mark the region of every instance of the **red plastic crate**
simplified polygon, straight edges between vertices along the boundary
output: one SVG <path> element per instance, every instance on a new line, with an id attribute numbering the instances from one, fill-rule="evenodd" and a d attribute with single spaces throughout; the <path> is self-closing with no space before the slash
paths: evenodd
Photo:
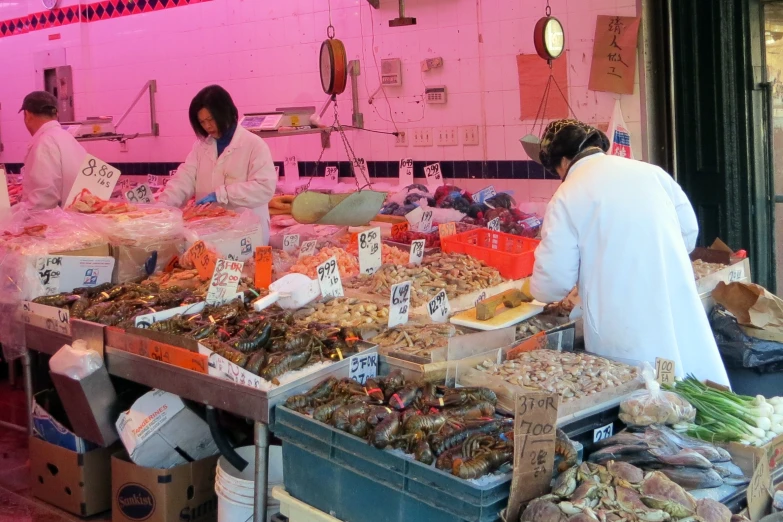
<path id="1" fill-rule="evenodd" d="M 541 241 L 481 228 L 457 234 L 441 239 L 441 250 L 446 253 L 461 253 L 469 255 L 484 262 L 488 265 L 497 268 L 504 278 L 517 279 L 528 277 L 532 274 L 535 260 L 534 251 Z"/>

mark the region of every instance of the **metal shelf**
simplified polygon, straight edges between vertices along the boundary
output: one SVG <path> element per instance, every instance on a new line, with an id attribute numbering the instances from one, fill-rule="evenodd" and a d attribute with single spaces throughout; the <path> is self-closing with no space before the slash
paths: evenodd
<path id="1" fill-rule="evenodd" d="M 263 138 L 270 138 L 294 136 L 313 134 L 326 133 L 330 134 L 335 129 L 328 127 L 324 128 L 315 128 L 286 131 L 253 131 L 253 133 Z"/>

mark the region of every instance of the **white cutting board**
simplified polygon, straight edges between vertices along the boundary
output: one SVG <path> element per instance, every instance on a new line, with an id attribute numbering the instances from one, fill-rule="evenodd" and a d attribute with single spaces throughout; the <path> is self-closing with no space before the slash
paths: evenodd
<path id="1" fill-rule="evenodd" d="M 468 327 L 480 330 L 495 330 L 511 326 L 543 312 L 544 306 L 535 302 L 530 303 L 522 303 L 520 306 L 500 312 L 500 307 L 497 314 L 491 319 L 483 321 L 476 318 L 476 307 L 469 309 L 454 315 L 450 318 L 450 322 L 456 325 Z"/>

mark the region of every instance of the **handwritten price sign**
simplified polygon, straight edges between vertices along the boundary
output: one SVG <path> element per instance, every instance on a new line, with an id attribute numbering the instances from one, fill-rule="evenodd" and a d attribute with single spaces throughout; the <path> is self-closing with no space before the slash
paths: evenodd
<path id="1" fill-rule="evenodd" d="M 89 190 L 91 194 L 105 200 L 109 200 L 119 179 L 121 174 L 118 170 L 94 156 L 87 154 L 79 170 L 78 175 L 69 195 L 66 199 L 66 206 L 70 205 L 77 196 L 85 189 Z"/>
<path id="2" fill-rule="evenodd" d="M 407 281 L 392 286 L 390 300 L 388 327 L 392 328 L 395 326 L 408 323 L 409 316 L 411 291 L 411 282 Z"/>
<path id="3" fill-rule="evenodd" d="M 410 227 L 407 221 L 406 222 L 398 223 L 393 224 L 391 232 L 393 238 L 400 238 L 408 231 Z"/>
<path id="4" fill-rule="evenodd" d="M 438 188 L 444 184 L 442 172 L 440 163 L 436 163 L 429 165 L 425 166 L 425 177 L 427 181 L 427 185 L 432 188 Z"/>
<path id="5" fill-rule="evenodd" d="M 428 302 L 428 312 L 430 317 L 433 322 L 440 323 L 446 322 L 451 312 L 450 305 L 445 290 L 441 290 L 433 299 Z"/>
<path id="6" fill-rule="evenodd" d="M 439 232 L 440 239 L 451 236 L 456 234 L 456 226 L 454 222 L 450 222 L 448 223 L 441 224 L 438 226 Z"/>
<path id="7" fill-rule="evenodd" d="M 406 186 L 410 185 L 414 183 L 414 177 L 413 160 L 410 158 L 400 159 L 399 166 L 399 184 L 402 186 Z"/>
<path id="8" fill-rule="evenodd" d="M 320 289 L 323 297 L 340 297 L 344 295 L 341 279 L 335 256 L 332 256 L 325 262 L 317 267 L 317 272 Z"/>
<path id="9" fill-rule="evenodd" d="M 62 267 L 62 257 L 58 256 L 37 257 L 36 268 L 38 272 L 40 282 L 44 289 L 44 295 L 57 295 L 60 291 L 60 278 Z"/>
<path id="10" fill-rule="evenodd" d="M 359 255 L 360 273 L 371 275 L 382 265 L 381 248 L 381 234 L 380 227 L 376 227 L 359 233 L 358 237 L 359 247 Z"/>
<path id="11" fill-rule="evenodd" d="M 357 181 L 365 183 L 369 183 L 369 179 L 368 166 L 366 160 L 363 158 L 355 158 L 352 163 L 354 175 Z"/>
<path id="12" fill-rule="evenodd" d="M 415 265 L 420 265 L 422 261 L 424 253 L 425 243 L 425 239 L 421 239 L 412 241 L 410 250 L 409 259 L 409 263 Z"/>
<path id="13" fill-rule="evenodd" d="M 328 186 L 333 186 L 337 184 L 339 179 L 339 171 L 338 167 L 334 166 L 327 166 L 325 169 L 325 179 Z"/>
<path id="14" fill-rule="evenodd" d="M 289 156 L 285 158 L 284 165 L 284 174 L 286 182 L 298 182 L 300 178 L 299 174 L 299 170 L 298 161 L 296 156 Z"/>
<path id="15" fill-rule="evenodd" d="M 317 240 L 309 240 L 302 243 L 299 254 L 299 258 L 301 258 L 309 256 L 313 256 L 315 253 L 317 244 Z"/>
<path id="16" fill-rule="evenodd" d="M 486 227 L 490 230 L 495 231 L 500 231 L 500 219 L 501 218 L 497 217 L 488 222 Z"/>
<path id="17" fill-rule="evenodd" d="M 216 264 L 213 276 L 208 291 L 206 299 L 206 303 L 212 305 L 217 304 L 221 304 L 235 298 L 236 294 L 236 290 L 241 278 L 243 263 L 238 261 L 234 261 L 223 259 L 219 259 Z"/>
<path id="18" fill-rule="evenodd" d="M 299 234 L 292 234 L 290 235 L 285 235 L 283 241 L 283 249 L 285 252 L 290 254 L 296 251 L 299 247 L 300 242 L 300 238 Z"/>
<path id="19" fill-rule="evenodd" d="M 673 384 L 675 376 L 675 362 L 671 360 L 660 358 L 656 358 L 655 362 L 656 366 L 656 380 L 661 384 Z"/>
<path id="20" fill-rule="evenodd" d="M 256 247 L 254 259 L 255 263 L 255 277 L 254 281 L 257 288 L 267 289 L 271 283 L 272 269 L 272 247 L 268 246 Z"/>
<path id="21" fill-rule="evenodd" d="M 365 384 L 366 380 L 375 377 L 377 374 L 378 362 L 379 361 L 377 353 L 369 353 L 365 354 L 358 354 L 351 357 L 349 364 L 349 378 L 354 379 L 363 384 Z"/>
<path id="22" fill-rule="evenodd" d="M 209 251 L 203 241 L 199 240 L 191 247 L 191 253 L 200 278 L 204 280 L 212 276 L 214 272 L 217 260 L 217 256 L 213 252 Z"/>
<path id="23" fill-rule="evenodd" d="M 147 184 L 142 184 L 138 186 L 125 192 L 125 196 L 126 200 L 132 203 L 140 203 L 149 204 L 153 203 L 152 192 L 150 188 Z"/>
<path id="24" fill-rule="evenodd" d="M 421 219 L 418 224 L 418 231 L 421 232 L 428 233 L 432 230 L 432 225 L 433 211 L 424 211 L 422 214 Z"/>

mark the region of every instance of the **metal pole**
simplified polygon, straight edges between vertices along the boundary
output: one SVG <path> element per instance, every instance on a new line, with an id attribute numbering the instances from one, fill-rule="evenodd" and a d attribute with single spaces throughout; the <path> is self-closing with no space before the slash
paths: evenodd
<path id="1" fill-rule="evenodd" d="M 32 410 L 33 400 L 32 377 L 30 353 L 29 350 L 25 350 L 23 357 L 22 355 L 23 375 L 23 380 L 26 399 L 28 425 L 27 428 L 30 436 L 33 436 L 33 425 Z"/>
<path id="2" fill-rule="evenodd" d="M 268 425 L 257 421 L 254 426 L 254 439 L 256 448 L 255 463 L 255 481 L 254 504 L 254 513 L 253 522 L 266 522 L 267 500 L 268 474 L 269 430 Z"/>

